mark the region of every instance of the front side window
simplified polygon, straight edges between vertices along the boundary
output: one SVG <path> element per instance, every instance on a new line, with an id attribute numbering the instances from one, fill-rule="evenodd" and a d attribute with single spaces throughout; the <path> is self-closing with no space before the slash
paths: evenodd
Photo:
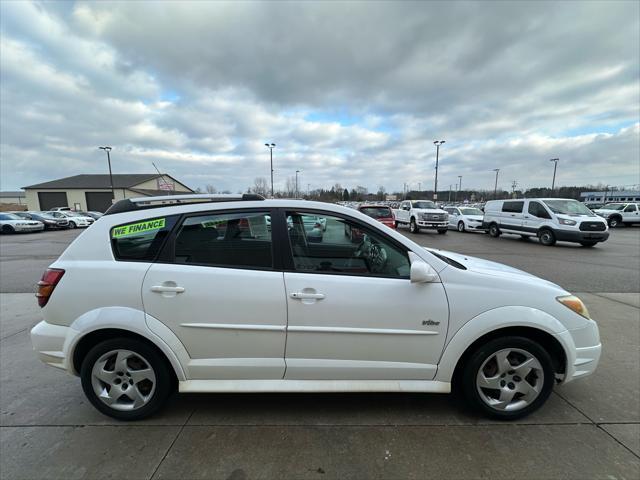
<path id="1" fill-rule="evenodd" d="M 542 218 L 549 219 L 551 218 L 549 214 L 543 206 L 538 202 L 530 202 L 529 205 L 528 209 L 528 213 L 538 218 Z"/>
<path id="2" fill-rule="evenodd" d="M 295 270 L 300 272 L 370 276 L 381 276 L 395 278 L 409 278 L 410 264 L 406 251 L 392 242 L 381 233 L 352 221 L 337 217 L 325 215 L 313 215 L 301 212 L 287 212 L 288 233 Z M 310 217 L 323 220 L 312 224 L 305 220 Z M 350 236 L 344 233 L 350 231 Z"/>
<path id="3" fill-rule="evenodd" d="M 505 201 L 502 208 L 502 212 L 515 213 L 522 213 L 524 202 L 522 201 Z"/>
<path id="4" fill-rule="evenodd" d="M 477 215 L 481 216 L 484 214 L 483 213 L 480 209 L 476 208 L 472 208 L 471 207 L 467 208 L 463 208 L 461 209 L 461 213 L 464 215 Z"/>
<path id="5" fill-rule="evenodd" d="M 113 252 L 117 260 L 141 261 L 153 261 L 157 255 L 161 247 L 172 228 L 176 223 L 178 216 L 174 216 L 164 217 L 155 217 L 116 226 L 112 228 L 110 234 Z"/>
<path id="6" fill-rule="evenodd" d="M 558 200 L 544 200 L 544 202 L 551 211 L 556 214 L 578 215 L 595 216 L 584 204 L 575 200 L 567 199 L 560 199 Z"/>
<path id="7" fill-rule="evenodd" d="M 236 268 L 250 268 L 265 269 L 273 267 L 270 213 L 266 212 L 235 212 L 223 214 L 210 214 L 188 217 L 179 228 L 175 243 L 175 263 Z"/>
<path id="8" fill-rule="evenodd" d="M 636 206 L 634 205 L 628 205 L 624 210 L 624 212 L 635 212 L 636 210 Z"/>

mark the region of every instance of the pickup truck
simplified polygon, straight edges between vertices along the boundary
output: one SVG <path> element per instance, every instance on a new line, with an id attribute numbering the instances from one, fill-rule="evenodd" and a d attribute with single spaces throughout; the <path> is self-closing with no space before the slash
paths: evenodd
<path id="1" fill-rule="evenodd" d="M 409 225 L 411 233 L 418 233 L 422 229 L 436 229 L 439 234 L 446 234 L 448 230 L 448 216 L 447 212 L 437 207 L 434 202 L 427 200 L 406 200 L 400 203 L 399 209 L 392 210 L 395 216 L 396 228 L 400 225 Z"/>

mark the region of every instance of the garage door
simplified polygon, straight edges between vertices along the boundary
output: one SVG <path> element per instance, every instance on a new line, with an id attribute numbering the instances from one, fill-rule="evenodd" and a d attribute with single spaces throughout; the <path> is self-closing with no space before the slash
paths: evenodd
<path id="1" fill-rule="evenodd" d="M 105 212 L 112 204 L 112 192 L 85 192 L 87 207 L 87 211 L 92 211 Z"/>
<path id="2" fill-rule="evenodd" d="M 45 211 L 50 210 L 57 207 L 64 207 L 69 206 L 68 204 L 66 192 L 38 192 L 38 197 L 40 206 L 40 210 Z"/>

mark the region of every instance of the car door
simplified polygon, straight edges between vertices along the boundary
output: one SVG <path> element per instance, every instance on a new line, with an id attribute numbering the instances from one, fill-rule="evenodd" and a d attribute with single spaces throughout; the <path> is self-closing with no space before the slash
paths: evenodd
<path id="1" fill-rule="evenodd" d="M 377 229 L 344 216 L 328 213 L 314 213 L 325 216 L 327 228 L 320 244 L 309 242 L 304 233 L 300 220 L 305 211 L 287 211 L 293 221 L 285 236 L 288 243 L 284 277 L 288 303 L 286 362 L 286 379 L 345 380 L 386 380 L 415 379 L 428 380 L 434 377 L 447 332 L 448 305 L 442 283 L 412 284 L 409 279 L 410 265 L 406 248 Z M 345 221 L 363 233 L 363 241 L 357 245 L 351 244 L 343 235 Z"/>
<path id="2" fill-rule="evenodd" d="M 528 204 L 526 212 L 524 215 L 523 227 L 524 233 L 531 233 L 535 235 L 544 222 L 550 220 L 551 216 L 541 202 L 531 200 Z"/>
<path id="3" fill-rule="evenodd" d="M 504 231 L 507 230 L 516 233 L 521 233 L 523 230 L 523 213 L 524 201 L 520 200 L 521 201 L 504 201 L 502 207 L 501 219 L 500 224 L 500 229 Z"/>
<path id="4" fill-rule="evenodd" d="M 271 232 L 277 225 L 267 226 L 271 216 L 268 210 L 235 211 L 199 213 L 187 216 L 176 228 L 160 259 L 150 267 L 144 279 L 142 290 L 145 312 L 165 324 L 181 341 L 191 357 L 188 368 L 191 379 L 282 379 L 285 370 L 284 357 L 286 317 L 286 302 L 284 290 L 283 274 L 274 267 L 274 252 Z"/>
<path id="5" fill-rule="evenodd" d="M 623 222 L 635 223 L 640 221 L 640 213 L 636 204 L 628 204 L 624 209 L 622 213 Z"/>

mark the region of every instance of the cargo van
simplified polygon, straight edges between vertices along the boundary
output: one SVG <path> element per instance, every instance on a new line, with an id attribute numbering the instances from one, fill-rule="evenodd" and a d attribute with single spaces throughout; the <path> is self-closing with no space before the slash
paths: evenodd
<path id="1" fill-rule="evenodd" d="M 598 243 L 606 241 L 609 236 L 609 230 L 606 221 L 592 212 L 582 203 L 572 199 L 554 198 L 533 198 L 529 199 L 499 200 L 486 202 L 482 227 L 495 239 L 502 234 L 516 234 L 524 238 L 538 237 L 540 243 L 546 246 L 552 246 L 558 241 L 578 243 L 585 247 L 592 247 Z"/>

